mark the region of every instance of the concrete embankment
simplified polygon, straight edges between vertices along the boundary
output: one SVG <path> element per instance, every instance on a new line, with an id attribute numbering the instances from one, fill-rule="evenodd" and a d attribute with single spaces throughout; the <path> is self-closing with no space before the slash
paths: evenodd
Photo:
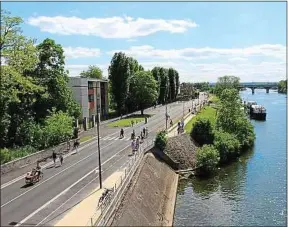
<path id="1" fill-rule="evenodd" d="M 109 225 L 114 226 L 172 226 L 173 222 L 174 210 L 176 198 L 178 182 L 178 175 L 165 163 L 156 158 L 153 154 L 149 152 L 145 155 L 128 188 L 123 198 L 121 203 L 114 213 L 110 220 Z"/>

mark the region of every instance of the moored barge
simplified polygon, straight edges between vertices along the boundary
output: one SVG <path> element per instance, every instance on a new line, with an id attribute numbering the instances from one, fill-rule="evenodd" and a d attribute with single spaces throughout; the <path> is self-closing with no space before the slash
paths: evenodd
<path id="1" fill-rule="evenodd" d="M 259 120 L 264 120 L 265 122 L 266 118 L 266 110 L 264 106 L 260 105 L 251 105 L 250 110 L 250 116 L 252 119 Z"/>

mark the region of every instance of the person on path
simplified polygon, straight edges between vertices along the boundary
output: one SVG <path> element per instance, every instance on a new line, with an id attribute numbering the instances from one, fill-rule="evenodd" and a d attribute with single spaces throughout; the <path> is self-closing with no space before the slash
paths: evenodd
<path id="1" fill-rule="evenodd" d="M 132 151 L 132 155 L 133 154 L 135 150 L 136 145 L 135 140 L 134 138 L 131 144 Z"/>
<path id="2" fill-rule="evenodd" d="M 60 164 L 62 167 L 63 160 L 63 156 L 61 152 L 59 155 Z"/>
<path id="3" fill-rule="evenodd" d="M 55 149 L 53 149 L 52 158 L 54 163 L 54 167 L 56 165 L 56 161 L 57 155 L 55 151 Z"/>
<path id="4" fill-rule="evenodd" d="M 145 130 L 146 138 L 148 137 L 148 128 L 147 126 Z"/>
<path id="5" fill-rule="evenodd" d="M 140 143 L 140 137 L 138 136 L 136 140 L 136 151 L 140 150 L 139 149 Z"/>
<path id="6" fill-rule="evenodd" d="M 143 129 L 143 135 L 145 139 L 146 135 L 145 126 Z"/>
<path id="7" fill-rule="evenodd" d="M 78 152 L 78 147 L 80 144 L 79 139 L 76 139 L 74 143 L 74 148 L 76 151 L 77 154 Z"/>

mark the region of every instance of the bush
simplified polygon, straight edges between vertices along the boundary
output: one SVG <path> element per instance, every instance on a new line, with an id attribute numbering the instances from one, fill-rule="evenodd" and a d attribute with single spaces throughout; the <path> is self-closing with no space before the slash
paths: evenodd
<path id="1" fill-rule="evenodd" d="M 230 159 L 239 155 L 240 151 L 240 143 L 236 137 L 235 135 L 220 131 L 217 131 L 215 134 L 214 145 L 217 150 L 218 150 L 220 158 L 220 162 L 223 163 L 227 162 Z"/>
<path id="2" fill-rule="evenodd" d="M 236 130 L 235 134 L 241 145 L 241 149 L 243 150 L 250 147 L 254 144 L 255 136 L 253 125 L 251 123 L 247 118 L 238 118 L 236 122 L 237 128 L 237 132 Z"/>
<path id="3" fill-rule="evenodd" d="M 45 146 L 50 147 L 48 146 L 53 146 L 61 143 L 62 142 L 67 141 L 67 139 L 72 137 L 73 133 L 73 118 L 68 115 L 67 113 L 64 113 L 61 111 L 57 112 L 53 112 L 51 116 L 48 117 L 45 121 L 45 126 L 43 130 L 43 134 L 45 141 Z"/>
<path id="4" fill-rule="evenodd" d="M 214 139 L 213 127 L 210 120 L 205 118 L 200 118 L 195 122 L 193 127 L 190 133 L 190 136 L 200 145 L 208 144 L 212 144 Z"/>
<path id="5" fill-rule="evenodd" d="M 197 149 L 196 154 L 196 166 L 200 168 L 199 169 L 198 172 L 206 174 L 208 174 L 214 171 L 219 161 L 220 160 L 218 151 L 216 149 L 213 145 L 205 145 L 202 147 Z"/>
<path id="6" fill-rule="evenodd" d="M 8 149 L 6 148 L 2 148 L 4 149 L 0 149 L 0 153 L 1 165 L 8 162 L 12 160 L 12 157 Z"/>
<path id="7" fill-rule="evenodd" d="M 158 133 L 155 140 L 155 146 L 161 150 L 162 151 L 164 150 L 167 144 L 167 135 L 166 131 L 162 131 Z"/>

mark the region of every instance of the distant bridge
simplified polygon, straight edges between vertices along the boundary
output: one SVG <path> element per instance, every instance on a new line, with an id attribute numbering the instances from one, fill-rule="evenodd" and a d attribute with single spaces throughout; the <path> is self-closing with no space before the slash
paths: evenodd
<path id="1" fill-rule="evenodd" d="M 252 94 L 254 94 L 256 88 L 261 89 L 266 89 L 266 93 L 269 93 L 269 90 L 272 89 L 277 89 L 278 87 L 278 83 L 276 82 L 244 82 L 239 84 L 241 85 L 238 88 L 238 89 L 249 88 L 252 90 Z M 210 83 L 210 86 L 213 87 L 217 84 L 215 83 Z"/>

